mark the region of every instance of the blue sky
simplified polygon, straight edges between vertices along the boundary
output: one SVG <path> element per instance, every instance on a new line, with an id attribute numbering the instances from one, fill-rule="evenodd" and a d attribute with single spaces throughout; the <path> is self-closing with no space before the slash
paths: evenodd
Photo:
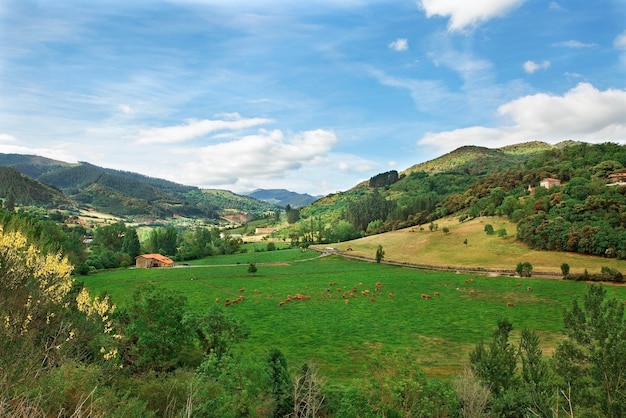
<path id="1" fill-rule="evenodd" d="M 626 143 L 626 3 L 622 0 L 472 0 L 426 0 L 394 1 L 372 0 L 317 1 L 279 0 L 117 0 L 63 1 L 0 0 L 0 152 L 34 154 L 70 162 L 85 161 L 101 166 L 137 172 L 195 186 L 245 192 L 260 188 L 281 188 L 316 195 L 345 190 L 378 173 L 394 169 L 400 171 L 464 145 L 479 145 L 491 148 L 533 140 L 555 143 L 564 140 Z"/>

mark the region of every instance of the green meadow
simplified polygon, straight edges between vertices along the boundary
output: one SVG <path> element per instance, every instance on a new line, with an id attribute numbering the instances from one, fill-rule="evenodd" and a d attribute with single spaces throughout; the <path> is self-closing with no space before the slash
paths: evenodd
<path id="1" fill-rule="evenodd" d="M 313 360 L 330 382 L 340 384 L 361 376 L 368 361 L 374 356 L 394 351 L 407 352 L 429 375 L 442 377 L 457 374 L 468 361 L 468 352 L 481 340 L 489 340 L 499 318 L 507 317 L 515 327 L 513 343 L 524 327 L 536 331 L 540 337 L 545 354 L 549 355 L 561 337 L 563 309 L 586 293 L 588 284 L 554 279 L 499 277 L 431 271 L 344 259 L 336 255 L 321 257 L 313 251 L 302 252 L 298 248 L 268 252 L 251 250 L 244 254 L 212 257 L 169 269 L 129 269 L 96 273 L 82 279 L 93 294 L 109 293 L 117 306 L 123 306 L 137 287 L 149 283 L 161 288 L 174 289 L 187 297 L 190 309 L 206 310 L 218 305 L 245 322 L 251 331 L 250 336 L 238 349 L 264 357 L 270 348 L 279 348 L 292 366 Z M 626 287 L 607 285 L 608 295 L 626 300 Z M 253 274 L 248 272 L 248 262 L 255 262 L 259 270 Z M 237 304 L 231 301 L 241 296 L 245 298 Z M 432 299 L 422 298 L 423 293 Z"/>

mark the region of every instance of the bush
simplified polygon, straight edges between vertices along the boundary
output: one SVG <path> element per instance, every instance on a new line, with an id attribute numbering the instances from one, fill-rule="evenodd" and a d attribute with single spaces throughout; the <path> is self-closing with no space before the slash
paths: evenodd
<path id="1" fill-rule="evenodd" d="M 484 227 L 484 232 L 488 235 L 493 235 L 494 233 L 494 227 L 490 224 L 486 224 Z"/>
<path id="2" fill-rule="evenodd" d="M 516 270 L 517 274 L 521 277 L 531 277 L 533 267 L 531 263 L 527 262 L 521 262 L 517 264 Z"/>

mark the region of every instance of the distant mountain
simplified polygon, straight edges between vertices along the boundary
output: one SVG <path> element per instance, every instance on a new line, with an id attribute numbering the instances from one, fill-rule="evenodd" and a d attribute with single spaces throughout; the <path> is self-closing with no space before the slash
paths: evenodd
<path id="1" fill-rule="evenodd" d="M 283 207 L 289 205 L 293 208 L 297 208 L 309 205 L 321 197 L 322 196 L 312 196 L 308 194 L 302 194 L 282 189 L 258 189 L 247 194 L 247 195 L 256 199 L 277 205 Z"/>
<path id="2" fill-rule="evenodd" d="M 67 163 L 37 156 L 17 154 L 0 154 L 0 166 L 9 167 L 36 181 L 46 185 L 68 201 L 73 200 L 101 211 L 121 216 L 140 216 L 156 218 L 165 218 L 177 215 L 221 219 L 224 212 L 241 212 L 243 218 L 254 218 L 279 208 L 275 205 L 244 196 L 238 196 L 245 204 L 237 203 L 237 198 L 223 199 L 209 193 L 205 193 L 197 187 L 184 185 L 161 179 L 146 176 L 136 173 L 99 167 L 86 162 Z M 58 201 L 51 197 L 49 203 Z M 30 199 L 29 201 L 43 203 Z"/>

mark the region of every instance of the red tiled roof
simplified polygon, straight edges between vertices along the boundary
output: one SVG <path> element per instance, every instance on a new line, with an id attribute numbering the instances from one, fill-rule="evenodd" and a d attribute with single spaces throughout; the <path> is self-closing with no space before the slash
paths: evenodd
<path id="1" fill-rule="evenodd" d="M 157 253 L 155 254 L 143 254 L 136 257 L 136 258 L 140 258 L 154 259 L 160 262 L 168 264 L 173 264 L 173 260 L 167 257 Z"/>

